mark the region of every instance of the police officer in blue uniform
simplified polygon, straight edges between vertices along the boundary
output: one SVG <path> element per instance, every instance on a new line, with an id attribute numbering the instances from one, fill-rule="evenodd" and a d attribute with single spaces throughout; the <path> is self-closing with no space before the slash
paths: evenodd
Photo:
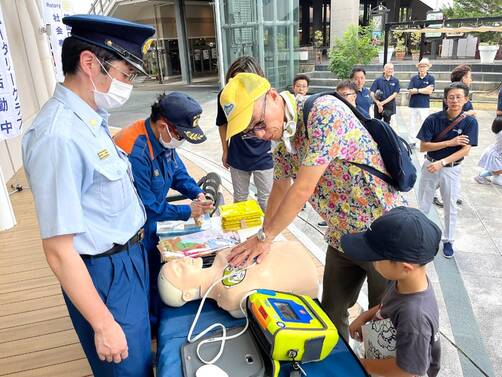
<path id="1" fill-rule="evenodd" d="M 420 151 L 426 153 L 425 160 L 422 168 L 418 192 L 418 200 L 420 209 L 427 214 L 432 204 L 435 191 L 438 186 L 444 201 L 443 255 L 447 258 L 452 258 L 454 254 L 453 243 L 457 212 L 456 202 L 460 191 L 461 165 L 464 159 L 469 153 L 472 146 L 476 146 L 478 142 L 478 124 L 476 118 L 465 114 L 463 108 L 468 99 L 468 87 L 461 83 L 455 82 L 445 89 L 445 98 L 447 105 L 447 110 L 438 112 L 430 115 L 426 118 L 417 136 L 421 140 Z M 446 132 L 451 124 L 453 129 Z"/>
<path id="2" fill-rule="evenodd" d="M 202 110 L 199 104 L 191 97 L 181 92 L 173 92 L 168 94 L 162 94 L 152 106 L 150 117 L 137 121 L 114 136 L 115 143 L 128 155 L 132 168 L 135 186 L 146 210 L 147 218 L 143 243 L 148 256 L 150 276 L 150 316 L 152 331 L 155 335 L 158 325 L 160 299 L 157 287 L 157 278 L 161 267 L 160 256 L 157 246 L 159 239 L 156 232 L 158 221 L 179 220 L 187 221 L 190 217 L 196 218 L 201 216 L 212 209 L 212 202 L 206 199 L 202 190 L 188 173 L 186 168 L 176 151 L 185 141 L 195 144 L 203 143 L 207 138 L 198 124 Z M 188 198 L 194 200 L 189 204 L 172 204 L 165 199 L 170 189 L 176 190 Z"/>
<path id="3" fill-rule="evenodd" d="M 366 81 L 366 73 L 363 67 L 354 67 L 351 72 L 350 79 L 353 81 L 357 88 L 356 106 L 362 113 L 368 117 L 370 117 L 369 113 L 371 105 L 373 102 L 369 89 L 364 86 Z"/>
<path id="4" fill-rule="evenodd" d="M 148 263 L 141 242 L 141 230 L 146 218 L 144 209 L 133 185 L 130 166 L 126 155 L 115 147 L 109 131 L 107 110 L 121 106 L 129 97 L 137 71 L 144 72 L 142 65 L 142 45 L 155 31 L 152 27 L 104 16 L 88 15 L 76 15 L 63 18 L 65 24 L 72 27 L 71 36 L 65 39 L 62 48 L 62 63 L 65 81 L 57 84 L 53 97 L 48 100 L 23 138 L 22 147 L 24 167 L 33 193 L 44 251 L 49 264 L 61 284 L 65 301 L 76 332 L 95 376 L 124 376 L 139 377 L 152 375 L 152 364 L 150 347 L 150 327 L 148 317 Z"/>
<path id="5" fill-rule="evenodd" d="M 394 67 L 392 63 L 387 63 L 384 67 L 383 75 L 377 78 L 372 84 L 370 89 L 372 98 L 375 104 L 374 109 L 374 117 L 377 119 L 381 119 L 390 124 L 392 115 L 396 113 L 396 104 L 395 99 L 400 90 L 400 84 L 398 79 L 393 76 L 394 71 Z"/>

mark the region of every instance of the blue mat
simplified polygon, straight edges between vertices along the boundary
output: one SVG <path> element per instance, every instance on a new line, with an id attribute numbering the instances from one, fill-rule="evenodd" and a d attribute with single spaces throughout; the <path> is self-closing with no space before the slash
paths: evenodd
<path id="1" fill-rule="evenodd" d="M 187 335 L 200 302 L 198 300 L 189 303 L 180 308 L 173 308 L 163 305 L 160 312 L 160 326 L 158 334 L 157 377 L 183 377 L 181 358 L 181 348 L 186 342 Z M 324 361 L 304 364 L 302 366 L 309 376 L 322 377 L 367 377 L 367 375 L 355 357 L 341 337 L 338 344 L 329 356 Z M 226 312 L 218 308 L 214 301 L 207 300 L 199 319 L 195 333 L 199 332 L 215 322 L 220 322 L 228 328 L 242 326 L 246 323 L 243 319 L 235 319 Z M 280 377 L 289 377 L 290 363 L 285 363 L 281 368 Z"/>

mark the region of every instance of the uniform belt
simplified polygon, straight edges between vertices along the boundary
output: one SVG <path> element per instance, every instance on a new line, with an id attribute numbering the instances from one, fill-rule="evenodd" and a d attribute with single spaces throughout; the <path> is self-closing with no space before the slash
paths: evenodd
<path id="1" fill-rule="evenodd" d="M 454 161 L 456 162 L 449 163 L 444 165 L 443 167 L 453 167 L 457 166 L 461 164 L 461 161 Z M 425 157 L 428 161 L 433 162 L 441 161 L 442 160 L 438 160 L 434 159 L 428 155 L 426 153 Z"/>
<path id="2" fill-rule="evenodd" d="M 85 254 L 79 254 L 84 259 L 90 259 L 97 258 L 114 255 L 123 251 L 127 250 L 143 239 L 143 233 L 144 235 L 143 229 L 141 229 L 124 244 L 115 244 L 108 250 L 100 254 L 95 255 Z"/>

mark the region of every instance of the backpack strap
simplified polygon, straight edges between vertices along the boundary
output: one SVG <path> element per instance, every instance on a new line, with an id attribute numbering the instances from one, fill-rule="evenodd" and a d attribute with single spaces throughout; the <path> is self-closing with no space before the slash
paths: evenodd
<path id="1" fill-rule="evenodd" d="M 303 121 L 307 137 L 308 139 L 308 135 L 306 131 L 307 126 L 308 118 L 313 107 L 315 101 L 319 98 L 323 96 L 328 96 L 326 95 L 332 96 L 338 99 L 351 109 L 354 114 L 362 124 L 368 118 L 358 109 L 348 102 L 347 99 L 340 95 L 334 91 L 327 91 L 311 95 L 305 100 L 303 107 Z"/>
<path id="2" fill-rule="evenodd" d="M 307 124 L 310 113 L 313 107 L 315 101 L 320 97 L 328 95 L 333 96 L 341 101 L 350 108 L 350 109 L 366 129 L 365 124 L 368 118 L 359 110 L 350 103 L 342 96 L 335 92 L 326 91 L 309 96 L 306 100 L 303 106 L 303 117 L 304 129 L 306 137 L 308 140 Z M 390 176 L 371 166 L 363 164 L 347 161 L 348 162 L 362 169 L 379 178 L 392 187 L 394 183 L 393 180 Z"/>
<path id="3" fill-rule="evenodd" d="M 463 112 L 446 128 L 436 137 L 434 138 L 433 142 L 437 142 L 441 141 L 444 137 L 449 132 L 457 125 L 468 116 Z"/>
<path id="4" fill-rule="evenodd" d="M 376 176 L 388 184 L 388 185 L 392 186 L 394 185 L 394 181 L 393 180 L 390 176 L 371 166 L 363 164 L 348 161 L 352 164 L 358 167 L 363 170 L 367 171 L 368 172 L 372 175 Z"/>

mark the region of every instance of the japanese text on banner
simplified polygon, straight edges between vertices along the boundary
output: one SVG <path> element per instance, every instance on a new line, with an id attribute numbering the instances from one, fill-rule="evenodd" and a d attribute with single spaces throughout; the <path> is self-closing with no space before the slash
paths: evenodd
<path id="1" fill-rule="evenodd" d="M 21 109 L 18 90 L 17 90 L 15 74 L 9 47 L 2 9 L 0 7 L 0 139 L 13 138 L 20 134 L 22 129 L 22 120 Z"/>
<path id="2" fill-rule="evenodd" d="M 64 25 L 62 21 L 63 17 L 71 13 L 71 5 L 68 1 L 54 0 L 43 0 L 43 4 L 44 22 L 49 30 L 50 27 L 49 38 L 52 54 L 56 78 L 57 81 L 62 82 L 64 78 L 62 69 L 61 54 L 63 42 L 66 37 L 70 35 L 70 28 Z"/>

